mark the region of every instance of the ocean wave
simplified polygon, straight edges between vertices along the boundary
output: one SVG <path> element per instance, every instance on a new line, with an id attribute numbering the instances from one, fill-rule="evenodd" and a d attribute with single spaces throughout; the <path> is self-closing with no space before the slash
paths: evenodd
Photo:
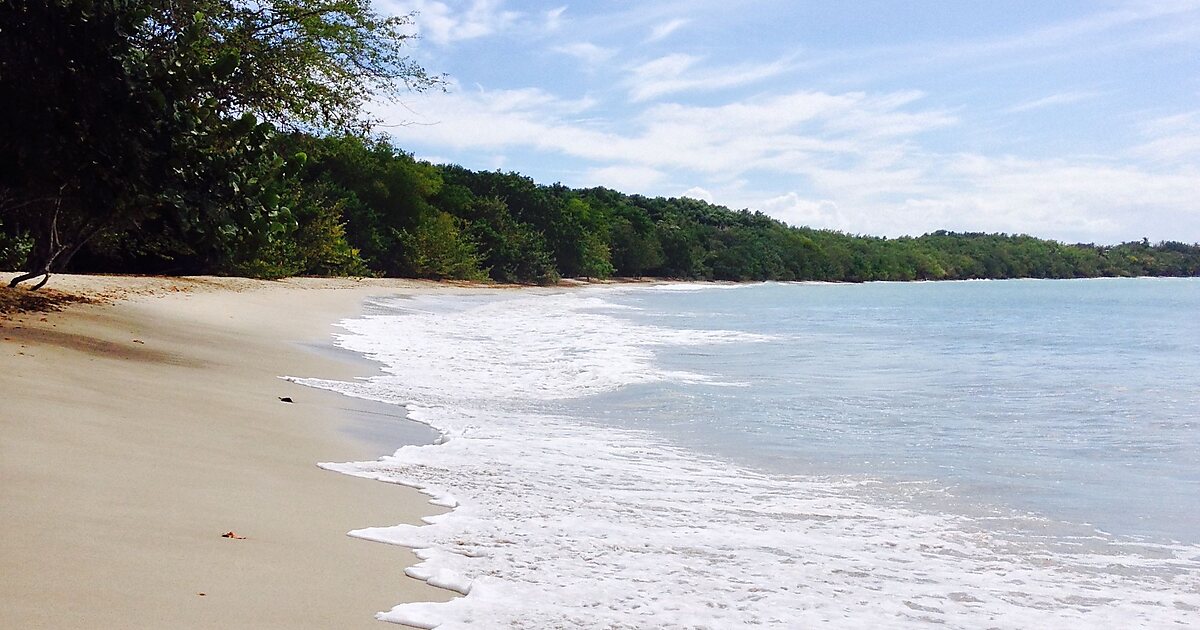
<path id="1" fill-rule="evenodd" d="M 407 446 L 380 461 L 321 464 L 330 470 L 417 487 L 453 511 L 426 519 L 427 525 L 362 528 L 351 535 L 411 547 L 423 561 L 408 571 L 411 576 L 467 595 L 449 602 L 401 604 L 379 618 L 426 628 L 593 628 L 868 627 L 1153 627 L 1200 623 L 1200 550 L 1192 546 L 1140 544 L 1101 534 L 1068 538 L 1044 531 L 1036 516 L 1013 515 L 991 518 L 911 508 L 888 483 L 872 479 L 767 474 L 679 448 L 651 431 L 609 427 L 568 415 L 565 401 L 639 383 L 709 377 L 703 374 L 663 371 L 653 360 L 657 346 L 766 342 L 771 338 L 732 331 L 679 330 L 632 323 L 609 314 L 601 292 L 577 292 L 468 301 L 431 296 L 381 303 L 372 315 L 344 322 L 338 344 L 383 362 L 385 375 L 349 383 L 300 379 L 304 383 L 408 407 L 410 417 L 439 429 L 444 437 L 435 445 Z"/>

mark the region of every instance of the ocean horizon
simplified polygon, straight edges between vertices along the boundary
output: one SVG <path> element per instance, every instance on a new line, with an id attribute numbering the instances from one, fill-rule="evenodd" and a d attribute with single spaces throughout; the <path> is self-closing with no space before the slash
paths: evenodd
<path id="1" fill-rule="evenodd" d="M 812 283 L 611 285 L 462 295 L 372 299 L 364 315 L 341 322 L 336 344 L 381 363 L 383 374 L 350 382 L 301 379 L 302 383 L 396 405 L 442 434 L 435 444 L 407 445 L 380 461 L 322 464 L 332 470 L 418 487 L 451 510 L 419 526 L 372 526 L 351 535 L 412 547 L 422 561 L 408 575 L 467 595 L 451 602 L 400 604 L 380 618 L 422 627 L 845 627 L 1160 627 L 1200 623 L 1200 386 L 1200 279 L 1133 279 L 837 284 Z"/>

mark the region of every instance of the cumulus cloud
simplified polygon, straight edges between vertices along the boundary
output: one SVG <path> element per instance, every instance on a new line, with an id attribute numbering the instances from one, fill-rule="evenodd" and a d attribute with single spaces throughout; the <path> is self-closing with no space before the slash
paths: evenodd
<path id="1" fill-rule="evenodd" d="M 844 229 L 843 221 L 839 213 L 837 203 L 828 199 L 806 199 L 793 190 L 781 195 L 768 198 L 755 202 L 754 207 L 793 226 L 807 226 L 836 229 Z"/>
<path id="2" fill-rule="evenodd" d="M 672 182 L 694 182 L 686 194 L 733 207 L 759 209 L 792 223 L 892 236 L 942 229 L 1026 232 L 1062 240 L 1108 242 L 1132 237 L 1181 238 L 1200 234 L 1200 209 L 1194 194 L 1200 171 L 1192 164 L 1149 166 L 1090 157 L 1035 159 L 961 152 L 939 153 L 922 146 L 921 135 L 960 124 L 958 116 L 927 104 L 921 92 L 901 91 L 879 93 L 802 91 L 711 106 L 664 103 L 647 106 L 619 126 L 596 119 L 592 99 L 562 99 L 540 89 L 462 91 L 428 96 L 394 115 L 411 117 L 411 110 L 429 112 L 422 124 L 395 129 L 397 140 L 488 153 L 528 150 L 581 164 L 574 185 L 603 185 L 648 194 L 673 194 Z M 1181 129 L 1194 129 L 1197 113 L 1164 118 L 1147 125 L 1148 142 L 1138 150 L 1168 157 L 1194 150 L 1195 145 L 1153 144 Z"/>
<path id="3" fill-rule="evenodd" d="M 937 155 L 908 156 L 892 168 L 878 169 L 860 165 L 844 170 L 816 173 L 808 195 L 789 193 L 778 197 L 738 200 L 792 223 L 882 235 L 915 235 L 939 229 L 1017 233 L 1027 233 L 1069 241 L 1110 242 L 1148 236 L 1155 239 L 1176 238 L 1179 233 L 1200 234 L 1200 213 L 1191 202 L 1195 172 L 1157 172 L 1126 165 L 1057 159 L 1027 159 L 969 154 Z M 1169 226 L 1160 220 L 1169 214 L 1177 218 Z"/>

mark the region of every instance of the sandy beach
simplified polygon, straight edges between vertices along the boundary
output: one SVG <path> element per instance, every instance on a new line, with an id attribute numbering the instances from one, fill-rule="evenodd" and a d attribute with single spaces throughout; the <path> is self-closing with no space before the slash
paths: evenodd
<path id="1" fill-rule="evenodd" d="M 415 490 L 320 470 L 316 462 L 373 459 L 393 451 L 405 438 L 400 418 L 379 418 L 379 407 L 286 382 L 278 376 L 349 378 L 370 373 L 369 363 L 327 350 L 335 321 L 356 314 L 367 296 L 455 289 L 417 281 L 301 279 L 273 282 L 232 279 L 55 276 L 48 287 L 95 297 L 98 303 L 70 305 L 61 312 L 17 314 L 0 319 L 0 507 L 6 530 L 0 541 L 0 628 L 337 628 L 382 627 L 373 615 L 403 601 L 442 601 L 453 595 L 406 577 L 402 570 L 416 560 L 407 549 L 350 538 L 344 532 L 361 527 L 415 522 L 436 510 Z M 221 537 L 232 530 L 245 539 Z"/>

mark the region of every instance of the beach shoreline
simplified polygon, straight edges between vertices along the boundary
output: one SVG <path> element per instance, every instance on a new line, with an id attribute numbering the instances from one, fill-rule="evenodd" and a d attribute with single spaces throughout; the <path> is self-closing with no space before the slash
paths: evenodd
<path id="1" fill-rule="evenodd" d="M 370 460 L 389 454 L 408 440 L 427 440 L 429 434 L 405 425 L 403 412 L 288 382 L 282 376 L 350 380 L 372 372 L 363 359 L 329 351 L 336 321 L 358 314 L 369 297 L 465 289 L 419 280 L 297 279 L 273 282 L 227 278 L 55 276 L 52 288 L 93 298 L 94 304 L 72 304 L 60 312 L 11 314 L 0 320 L 0 432 L 0 506 L 9 529 L 0 541 L 0 626 L 27 628 L 122 628 L 381 627 L 374 614 L 408 601 L 444 601 L 456 595 L 405 576 L 404 569 L 417 561 L 409 550 L 355 539 L 345 533 L 362 527 L 411 523 L 439 511 L 418 491 L 393 484 L 375 483 L 320 469 L 316 462 Z"/>

